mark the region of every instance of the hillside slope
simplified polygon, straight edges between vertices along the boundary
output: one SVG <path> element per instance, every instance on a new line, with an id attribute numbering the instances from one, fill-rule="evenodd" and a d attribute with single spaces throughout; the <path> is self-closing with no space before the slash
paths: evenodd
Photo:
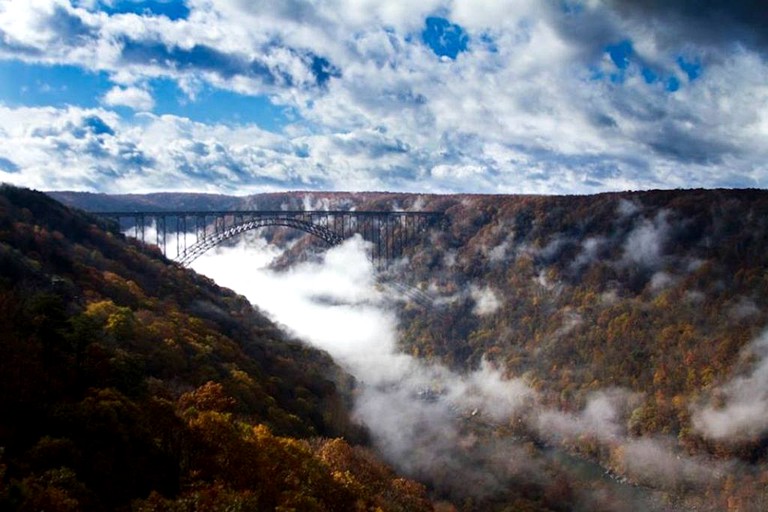
<path id="1" fill-rule="evenodd" d="M 661 413 L 676 396 L 690 397 L 729 378 L 742 348 L 761 333 L 768 321 L 768 193 L 761 191 L 662 191 L 576 197 L 464 198 L 446 209 L 453 220 L 449 233 L 440 233 L 412 259 L 413 282 L 436 295 L 454 322 L 449 325 L 422 314 L 408 322 L 407 344 L 461 366 L 477 365 L 483 357 L 502 363 L 510 373 L 526 376 L 557 393 L 556 400 L 571 406 L 581 404 L 585 394 L 597 387 L 620 386 L 656 397 L 660 417 L 644 416 L 645 420 L 634 425 L 638 432 L 658 429 L 678 432 L 685 425 Z"/>
<path id="2" fill-rule="evenodd" d="M 418 308 L 407 306 L 401 312 L 403 349 L 424 358 L 437 358 L 456 368 L 470 369 L 487 360 L 530 388 L 534 401 L 506 423 L 515 432 L 599 462 L 604 468 L 635 484 L 663 491 L 682 510 L 759 510 L 768 505 L 763 482 L 768 481 L 768 404 L 764 332 L 768 317 L 768 192 L 753 190 L 690 190 L 607 194 L 575 197 L 504 197 L 482 196 L 452 198 L 446 210 L 453 222 L 449 231 L 436 234 L 411 257 L 409 270 L 400 277 L 435 296 L 435 314 L 426 315 Z"/>
<path id="3" fill-rule="evenodd" d="M 2 186 L 0 197 L 0 329 L 0 510 L 270 510 L 280 507 L 305 510 L 431 510 L 422 486 L 400 478 L 364 449 L 331 437 L 344 436 L 352 441 L 364 440 L 364 433 L 349 421 L 346 404 L 338 388 L 352 383 L 327 355 L 287 338 L 243 298 L 173 264 L 111 230 L 98 219 L 72 211 L 40 193 Z"/>

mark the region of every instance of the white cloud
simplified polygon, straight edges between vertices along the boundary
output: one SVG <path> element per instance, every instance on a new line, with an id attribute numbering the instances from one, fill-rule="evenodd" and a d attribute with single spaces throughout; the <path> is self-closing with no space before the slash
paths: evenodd
<path id="1" fill-rule="evenodd" d="M 624 244 L 624 262 L 638 264 L 650 268 L 655 268 L 661 263 L 670 227 L 667 220 L 668 212 L 662 211 L 652 220 L 643 218 L 639 223 L 628 235 Z"/>
<path id="2" fill-rule="evenodd" d="M 567 445 L 595 442 L 600 444 L 604 453 L 610 454 L 601 461 L 606 468 L 635 485 L 648 486 L 652 488 L 678 491 L 682 485 L 693 487 L 701 484 L 712 485 L 734 471 L 734 462 L 702 457 L 690 456 L 679 452 L 671 438 L 659 437 L 632 437 L 627 434 L 625 427 L 628 413 L 641 402 L 642 396 L 622 389 L 604 389 L 591 393 L 583 410 L 577 413 L 566 413 L 550 409 L 543 409 L 537 412 L 534 421 L 540 435 L 551 442 Z M 646 509 L 642 506 L 633 508 Z"/>
<path id="3" fill-rule="evenodd" d="M 136 192 L 158 190 L 201 191 L 227 190 L 234 193 L 261 190 L 281 184 L 298 188 L 311 188 L 313 181 L 343 179 L 341 175 L 318 176 L 315 166 L 316 162 L 297 156 L 290 140 L 252 126 L 236 127 L 203 124 L 172 116 L 139 115 L 134 121 L 127 122 L 114 113 L 103 109 L 8 108 L 0 106 L 0 128 L 7 134 L 0 142 L 0 155 L 14 161 L 20 170 L 8 179 L 15 184 L 44 189 L 107 190 L 114 192 Z"/>
<path id="4" fill-rule="evenodd" d="M 731 305 L 728 309 L 728 315 L 733 319 L 738 320 L 742 320 L 760 313 L 760 309 L 754 301 L 746 297 L 741 297 L 739 301 Z"/>
<path id="5" fill-rule="evenodd" d="M 678 489 L 682 486 L 690 486 L 700 484 L 710 484 L 723 479 L 729 474 L 733 474 L 734 464 L 726 462 L 711 460 L 701 457 L 684 457 L 676 454 L 672 443 L 667 440 L 641 438 L 628 440 L 619 450 L 614 450 L 614 469 L 635 481 L 657 488 Z"/>
<path id="6" fill-rule="evenodd" d="M 126 161 L 126 155 L 136 149 L 127 141 L 120 141 L 114 135 L 114 129 L 119 123 L 118 115 L 101 109 L 79 109 L 27 108 L 11 109 L 0 106 L 0 128 L 7 134 L 0 142 L 0 155 L 11 158 L 19 166 L 19 171 L 9 178 L 9 182 L 46 190 L 64 188 L 74 184 L 79 188 L 99 189 L 109 185 L 110 181 L 125 178 L 137 169 Z"/>
<path id="7" fill-rule="evenodd" d="M 502 304 L 496 292 L 490 286 L 483 287 L 473 286 L 470 287 L 470 294 L 475 303 L 473 311 L 476 315 L 485 316 L 495 313 L 500 308 Z"/>
<path id="8" fill-rule="evenodd" d="M 113 106 L 125 106 L 138 111 L 151 111 L 154 107 L 155 102 L 151 94 L 145 89 L 137 87 L 125 87 L 115 86 L 104 96 L 103 101 L 106 105 Z"/>
<path id="9" fill-rule="evenodd" d="M 594 392 L 589 398 L 586 407 L 578 414 L 569 414 L 554 410 L 544 410 L 536 418 L 538 430 L 548 439 L 559 441 L 564 440 L 574 440 L 584 435 L 590 435 L 603 442 L 615 442 L 625 435 L 622 423 L 622 409 L 626 409 L 626 404 L 638 399 L 627 392 L 617 389 Z"/>
<path id="10" fill-rule="evenodd" d="M 17 2 L 7 1 L 0 4 L 0 25 L 3 31 L 8 38 L 19 44 L 34 48 L 47 49 L 54 43 L 58 34 L 55 28 L 47 22 L 55 18 L 57 12 L 67 13 L 68 9 L 68 3 L 62 0 L 57 1 L 45 0 L 30 0 L 25 2 Z"/>
<path id="11" fill-rule="evenodd" d="M 631 201 L 624 198 L 621 198 L 618 203 L 617 209 L 617 213 L 622 217 L 628 217 L 633 215 L 642 209 L 642 206 L 635 201 Z"/>
<path id="12" fill-rule="evenodd" d="M 743 375 L 735 375 L 726 383 L 715 390 L 714 395 L 718 397 L 719 404 L 709 404 L 694 408 L 693 423 L 697 430 L 711 439 L 734 442 L 754 440 L 768 432 L 768 330 L 742 350 L 742 360 L 755 359 L 750 372 Z"/>
<path id="13" fill-rule="evenodd" d="M 487 256 L 490 262 L 495 262 L 497 263 L 505 261 L 507 257 L 507 253 L 512 246 L 513 242 L 512 238 L 513 237 L 509 236 L 496 246 L 487 251 Z"/>
<path id="14" fill-rule="evenodd" d="M 673 285 L 676 281 L 675 276 L 663 271 L 660 271 L 653 274 L 649 284 L 651 290 L 655 292 L 665 289 Z"/>
<path id="15" fill-rule="evenodd" d="M 604 245 L 606 241 L 604 237 L 588 237 L 581 242 L 581 250 L 574 260 L 571 265 L 575 270 L 577 270 L 598 260 L 599 252 Z"/>
<path id="16" fill-rule="evenodd" d="M 273 272 L 263 267 L 275 253 L 261 244 L 211 251 L 194 262 L 193 268 L 212 277 L 220 284 L 232 286 L 301 338 L 327 351 L 358 380 L 353 414 L 369 428 L 377 448 L 389 461 L 408 474 L 417 475 L 442 489 L 466 495 L 484 495 L 503 489 L 506 482 L 521 470 L 523 451 L 512 443 L 480 439 L 462 425 L 468 418 L 505 424 L 522 412 L 534 397 L 534 392 L 521 379 L 509 379 L 485 360 L 477 371 L 460 374 L 438 364 L 431 364 L 397 351 L 397 319 L 389 304 L 390 299 L 376 284 L 376 277 L 366 254 L 367 245 L 358 237 L 326 252 L 322 262 L 301 264 L 283 272 Z M 464 485 L 467 479 L 475 484 L 470 490 Z"/>

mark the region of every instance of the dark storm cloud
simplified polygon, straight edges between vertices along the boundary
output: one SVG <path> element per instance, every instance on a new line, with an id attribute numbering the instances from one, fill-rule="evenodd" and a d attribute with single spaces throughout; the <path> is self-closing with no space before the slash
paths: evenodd
<path id="1" fill-rule="evenodd" d="M 46 21 L 49 29 L 57 35 L 58 42 L 68 45 L 75 45 L 80 44 L 89 39 L 95 39 L 97 35 L 92 28 L 85 24 L 80 17 L 71 13 L 61 6 L 56 6 L 52 14 Z"/>
<path id="2" fill-rule="evenodd" d="M 196 45 L 188 49 L 175 46 L 171 47 L 157 42 L 139 41 L 126 38 L 123 42 L 122 58 L 127 64 L 142 65 L 162 65 L 178 71 L 201 71 L 214 73 L 225 79 L 229 79 L 239 76 L 258 79 L 264 84 L 270 86 L 278 85 L 290 87 L 302 84 L 300 80 L 278 66 L 270 66 L 256 59 L 247 59 L 236 54 L 225 53 L 206 45 Z M 332 78 L 341 77 L 341 72 L 327 59 L 310 52 L 299 52 L 289 48 L 289 53 L 304 65 L 314 78 L 314 85 L 322 87 Z"/>
<path id="3" fill-rule="evenodd" d="M 722 164 L 726 155 L 738 154 L 738 148 L 721 140 L 714 140 L 703 136 L 699 133 L 684 129 L 675 124 L 666 123 L 647 141 L 648 146 L 660 155 L 685 163 L 691 163 L 704 165 L 713 164 Z"/>
<path id="4" fill-rule="evenodd" d="M 768 3 L 764 0 L 608 0 L 608 4 L 616 9 L 619 14 L 633 21 L 657 27 L 657 39 L 661 42 L 671 44 L 679 44 L 682 38 L 700 44 L 718 45 L 734 41 L 757 49 L 764 53 L 768 52 Z M 674 25 L 674 30 L 669 28 Z"/>
<path id="5" fill-rule="evenodd" d="M 406 154 L 410 151 L 408 144 L 398 139 L 391 139 L 381 134 L 373 132 L 374 133 L 367 133 L 357 134 L 353 137 L 336 137 L 334 140 L 334 148 L 349 156 L 358 155 L 365 155 L 370 158 L 381 158 L 389 155 Z"/>
<path id="6" fill-rule="evenodd" d="M 589 112 L 589 118 L 592 124 L 598 128 L 607 129 L 613 129 L 618 127 L 618 123 L 616 121 L 613 117 L 603 113 L 599 112 Z"/>
<path id="7" fill-rule="evenodd" d="M 626 35 L 621 33 L 606 9 L 594 9 L 587 14 L 581 10 L 573 11 L 553 11 L 552 22 L 560 34 L 571 44 L 573 49 L 579 49 L 586 58 L 591 60 L 604 51 L 605 45 L 625 39 Z"/>
<path id="8" fill-rule="evenodd" d="M 169 47 L 164 44 L 126 39 L 123 44 L 122 56 L 125 62 L 132 64 L 140 64 L 161 63 L 181 71 L 204 71 L 213 72 L 224 78 L 231 78 L 238 75 L 260 78 L 265 84 L 272 85 L 279 82 L 285 82 L 286 76 L 281 77 L 272 72 L 265 64 L 254 60 L 250 61 L 231 54 L 227 54 L 205 45 L 196 45 L 187 50 L 177 47 Z"/>

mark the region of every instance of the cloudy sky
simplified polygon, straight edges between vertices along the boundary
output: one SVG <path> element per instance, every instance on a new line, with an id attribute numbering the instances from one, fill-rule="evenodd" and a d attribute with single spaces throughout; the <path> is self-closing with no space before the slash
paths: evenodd
<path id="1" fill-rule="evenodd" d="M 763 0 L 307 0 L 0 0 L 0 181 L 38 188 L 123 192 L 166 190 L 248 193 L 272 190 L 322 189 L 516 193 L 587 193 L 611 190 L 689 187 L 768 187 L 768 8 Z"/>

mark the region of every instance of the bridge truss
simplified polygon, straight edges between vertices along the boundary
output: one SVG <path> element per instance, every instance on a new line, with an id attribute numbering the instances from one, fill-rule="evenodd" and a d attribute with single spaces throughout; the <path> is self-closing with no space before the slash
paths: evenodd
<path id="1" fill-rule="evenodd" d="M 229 239 L 255 229 L 274 226 L 292 228 L 306 232 L 321 240 L 330 248 L 357 234 L 372 244 L 370 258 L 376 268 L 382 268 L 401 257 L 406 246 L 431 227 L 440 227 L 447 221 L 443 212 L 409 211 L 268 211 L 245 210 L 241 211 L 147 211 L 137 212 L 117 211 L 93 212 L 98 215 L 116 221 L 123 232 L 148 244 L 158 246 L 163 253 L 183 266 L 188 266 L 203 253 Z"/>

